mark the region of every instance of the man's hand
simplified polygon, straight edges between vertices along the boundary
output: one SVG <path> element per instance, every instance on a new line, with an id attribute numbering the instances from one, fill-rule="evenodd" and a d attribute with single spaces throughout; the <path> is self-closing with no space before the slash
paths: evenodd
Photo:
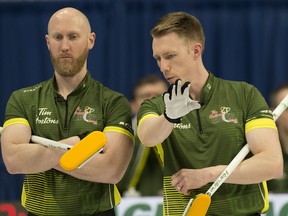
<path id="1" fill-rule="evenodd" d="M 174 84 L 171 85 L 166 93 L 164 93 L 163 98 L 165 105 L 165 110 L 164 115 L 167 120 L 172 123 L 179 123 L 181 122 L 181 118 L 190 112 L 195 109 L 198 109 L 202 106 L 196 101 L 192 100 L 189 96 L 189 90 L 191 85 L 189 82 L 185 82 L 181 87 L 181 80 L 177 80 Z"/>
<path id="2" fill-rule="evenodd" d="M 202 169 L 182 169 L 173 175 L 172 174 L 171 182 L 172 186 L 178 191 L 186 195 L 190 194 L 190 190 L 200 188 L 210 182 L 211 182 L 208 176 L 211 176 L 209 169 L 210 168 L 204 168 Z"/>

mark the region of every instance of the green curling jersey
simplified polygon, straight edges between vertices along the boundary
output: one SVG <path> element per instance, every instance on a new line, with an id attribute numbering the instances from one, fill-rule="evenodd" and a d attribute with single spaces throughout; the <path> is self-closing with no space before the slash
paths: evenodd
<path id="1" fill-rule="evenodd" d="M 270 122 L 273 118 L 272 113 L 264 99 L 255 87 L 244 82 L 227 81 L 216 77 L 210 73 L 207 81 L 203 88 L 200 102 L 202 106 L 199 110 L 194 110 L 182 118 L 181 124 L 174 124 L 174 128 L 169 136 L 162 144 L 164 155 L 164 177 L 163 181 L 164 195 L 163 199 L 165 215 L 176 216 L 182 216 L 188 201 L 192 198 L 201 193 L 206 193 L 212 184 L 208 184 L 198 189 L 193 190 L 190 195 L 184 195 L 171 186 L 171 176 L 182 168 L 199 169 L 212 166 L 229 164 L 236 155 L 246 143 L 245 134 L 245 127 L 246 123 L 262 118 L 266 119 Z M 265 206 L 265 197 L 263 183 L 247 185 L 224 184 L 219 188 L 213 196 L 207 215 L 220 216 L 247 216 L 256 213 L 260 213 Z M 149 115 L 162 115 L 164 112 L 164 103 L 161 96 L 150 100 L 146 100 L 142 105 L 138 114 L 138 121 L 140 125 L 143 118 L 149 118 Z"/>
<path id="2" fill-rule="evenodd" d="M 67 97 L 67 100 L 57 93 L 57 89 L 54 77 L 37 85 L 15 91 L 11 95 L 7 105 L 5 124 L 25 123 L 31 126 L 32 134 L 54 140 L 59 140 L 73 136 L 78 136 L 82 137 L 93 131 L 113 131 L 125 134 L 133 139 L 133 131 L 131 128 L 131 111 L 129 102 L 123 95 L 108 88 L 92 78 L 88 71 L 86 76 L 76 89 Z M 60 216 L 65 215 L 85 215 L 85 216 L 108 210 L 112 208 L 120 202 L 120 196 L 116 186 L 112 184 L 97 183 L 81 180 L 53 169 L 44 172 L 33 174 L 27 174 L 24 181 L 22 193 L 22 204 L 28 211 L 38 215 Z"/>

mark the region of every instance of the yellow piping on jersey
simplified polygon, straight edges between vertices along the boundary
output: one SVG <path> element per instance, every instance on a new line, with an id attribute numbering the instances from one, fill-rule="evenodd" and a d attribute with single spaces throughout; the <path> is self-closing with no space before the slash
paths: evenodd
<path id="1" fill-rule="evenodd" d="M 26 199 L 27 197 L 24 184 L 23 183 L 22 190 L 21 199 L 21 203 L 23 207 L 26 207 Z"/>
<path id="2" fill-rule="evenodd" d="M 131 132 L 120 127 L 114 126 L 108 126 L 104 128 L 103 132 L 118 132 L 128 136 L 133 142 L 133 144 L 135 140 L 133 134 Z"/>
<path id="3" fill-rule="evenodd" d="M 159 163 L 160 163 L 162 168 L 164 167 L 164 153 L 163 149 L 162 144 L 157 144 L 154 148 L 155 153 L 157 154 L 157 159 L 158 157 Z"/>
<path id="4" fill-rule="evenodd" d="M 26 119 L 22 118 L 13 118 L 11 119 L 10 119 L 6 121 L 5 122 L 3 126 L 3 128 L 5 128 L 11 125 L 18 124 L 23 124 L 28 126 L 29 128 L 30 126 L 30 125 L 28 121 Z"/>
<path id="5" fill-rule="evenodd" d="M 258 119 L 252 120 L 246 123 L 245 126 L 245 133 L 246 133 L 254 129 L 263 128 L 272 128 L 277 130 L 277 128 L 274 120 L 269 118 L 262 118 Z"/>
<path id="6" fill-rule="evenodd" d="M 256 119 L 248 122 L 245 126 L 245 131 L 246 133 L 254 129 L 263 128 L 268 128 L 277 129 L 275 122 L 275 121 L 269 118 L 259 118 L 261 119 Z M 263 181 L 262 184 L 264 191 L 264 206 L 261 212 L 262 213 L 264 213 L 268 211 L 269 207 L 268 191 L 267 182 L 265 181 Z"/>
<path id="7" fill-rule="evenodd" d="M 266 181 L 263 181 L 262 184 L 264 191 L 264 206 L 261 212 L 262 214 L 263 212 L 263 214 L 267 212 L 269 208 L 269 199 L 268 195 L 269 197 L 267 183 Z"/>
<path id="8" fill-rule="evenodd" d="M 138 131 L 138 129 L 142 122 L 146 119 L 152 117 L 159 117 L 159 115 L 155 113 L 149 113 L 145 115 L 139 120 L 139 121 L 137 129 L 137 134 L 139 134 Z M 138 137 L 140 141 L 140 142 L 144 144 L 144 142 L 140 139 L 139 135 Z"/>
<path id="9" fill-rule="evenodd" d="M 119 204 L 121 200 L 121 196 L 118 189 L 116 185 L 114 183 L 114 192 L 115 206 Z"/>
<path id="10" fill-rule="evenodd" d="M 159 117 L 159 115 L 155 113 L 149 113 L 145 115 L 139 120 L 139 124 L 137 125 L 140 125 L 143 121 L 144 120 L 147 118 L 152 117 Z"/>
<path id="11" fill-rule="evenodd" d="M 161 144 L 157 144 L 156 146 L 155 144 L 155 150 L 157 153 L 158 154 L 158 158 L 160 158 L 160 162 L 162 167 L 164 166 L 164 153 L 163 148 Z M 149 113 L 145 115 L 139 120 L 139 123 L 137 129 L 137 131 L 139 126 L 143 121 L 144 120 L 151 117 L 159 117 L 159 115 L 155 113 Z M 141 140 L 139 136 L 138 137 L 141 143 L 143 143 L 143 141 Z M 138 130 L 137 133 L 138 135 Z"/>

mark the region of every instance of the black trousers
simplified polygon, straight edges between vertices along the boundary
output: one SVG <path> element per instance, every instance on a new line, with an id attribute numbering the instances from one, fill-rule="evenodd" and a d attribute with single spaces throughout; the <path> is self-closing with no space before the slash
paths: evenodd
<path id="1" fill-rule="evenodd" d="M 115 216 L 115 212 L 114 209 L 112 209 L 99 213 L 94 214 L 92 215 L 88 215 L 91 216 Z M 32 213 L 28 212 L 27 216 L 38 216 Z"/>

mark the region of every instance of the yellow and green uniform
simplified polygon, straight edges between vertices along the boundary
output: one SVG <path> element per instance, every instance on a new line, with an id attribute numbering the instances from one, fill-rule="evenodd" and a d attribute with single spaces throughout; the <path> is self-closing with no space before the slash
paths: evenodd
<path id="1" fill-rule="evenodd" d="M 255 87 L 244 82 L 227 81 L 216 77 L 210 73 L 207 81 L 203 88 L 200 102 L 202 106 L 199 110 L 195 110 L 184 116 L 180 124 L 174 124 L 174 128 L 169 136 L 162 144 L 164 155 L 163 181 L 164 193 L 164 210 L 166 215 L 181 216 L 190 198 L 194 198 L 197 194 L 204 193 L 208 190 L 212 183 L 191 191 L 191 195 L 184 195 L 178 192 L 171 185 L 171 176 L 182 168 L 195 169 L 199 169 L 212 166 L 229 164 L 235 156 L 246 143 L 245 133 L 250 130 L 263 127 L 276 128 L 272 114 L 265 100 Z M 207 214 L 215 216 L 231 215 L 236 216 L 240 215 L 245 216 L 261 212 L 267 204 L 267 199 L 265 203 L 265 191 L 262 183 L 258 184 L 245 185 L 231 184 L 223 184 L 212 197 L 212 201 Z M 142 105 L 138 113 L 139 125 L 142 120 L 151 116 L 160 115 L 164 114 L 164 103 L 162 98 L 158 97 L 151 100 L 146 100 Z M 247 157 L 251 157 L 250 153 Z"/>
<path id="2" fill-rule="evenodd" d="M 13 124 L 20 123 L 25 124 L 31 127 L 32 134 L 54 140 L 59 140 L 74 136 L 78 136 L 83 137 L 93 131 L 102 131 L 107 132 L 112 131 L 122 133 L 133 139 L 133 131 L 131 128 L 131 115 L 130 105 L 128 101 L 123 95 L 108 88 L 92 78 L 88 71 L 86 76 L 76 89 L 65 99 L 57 93 L 57 86 L 54 77 L 39 84 L 13 92 L 7 104 L 4 127 Z M 69 215 L 90 215 L 111 209 L 120 202 L 120 196 L 116 186 L 112 184 L 108 184 L 91 182 L 78 179 L 54 169 L 47 170 L 49 171 L 33 174 L 27 174 L 24 181 L 22 195 L 22 204 L 28 211 L 38 215 L 49 215 L 54 216 Z"/>

